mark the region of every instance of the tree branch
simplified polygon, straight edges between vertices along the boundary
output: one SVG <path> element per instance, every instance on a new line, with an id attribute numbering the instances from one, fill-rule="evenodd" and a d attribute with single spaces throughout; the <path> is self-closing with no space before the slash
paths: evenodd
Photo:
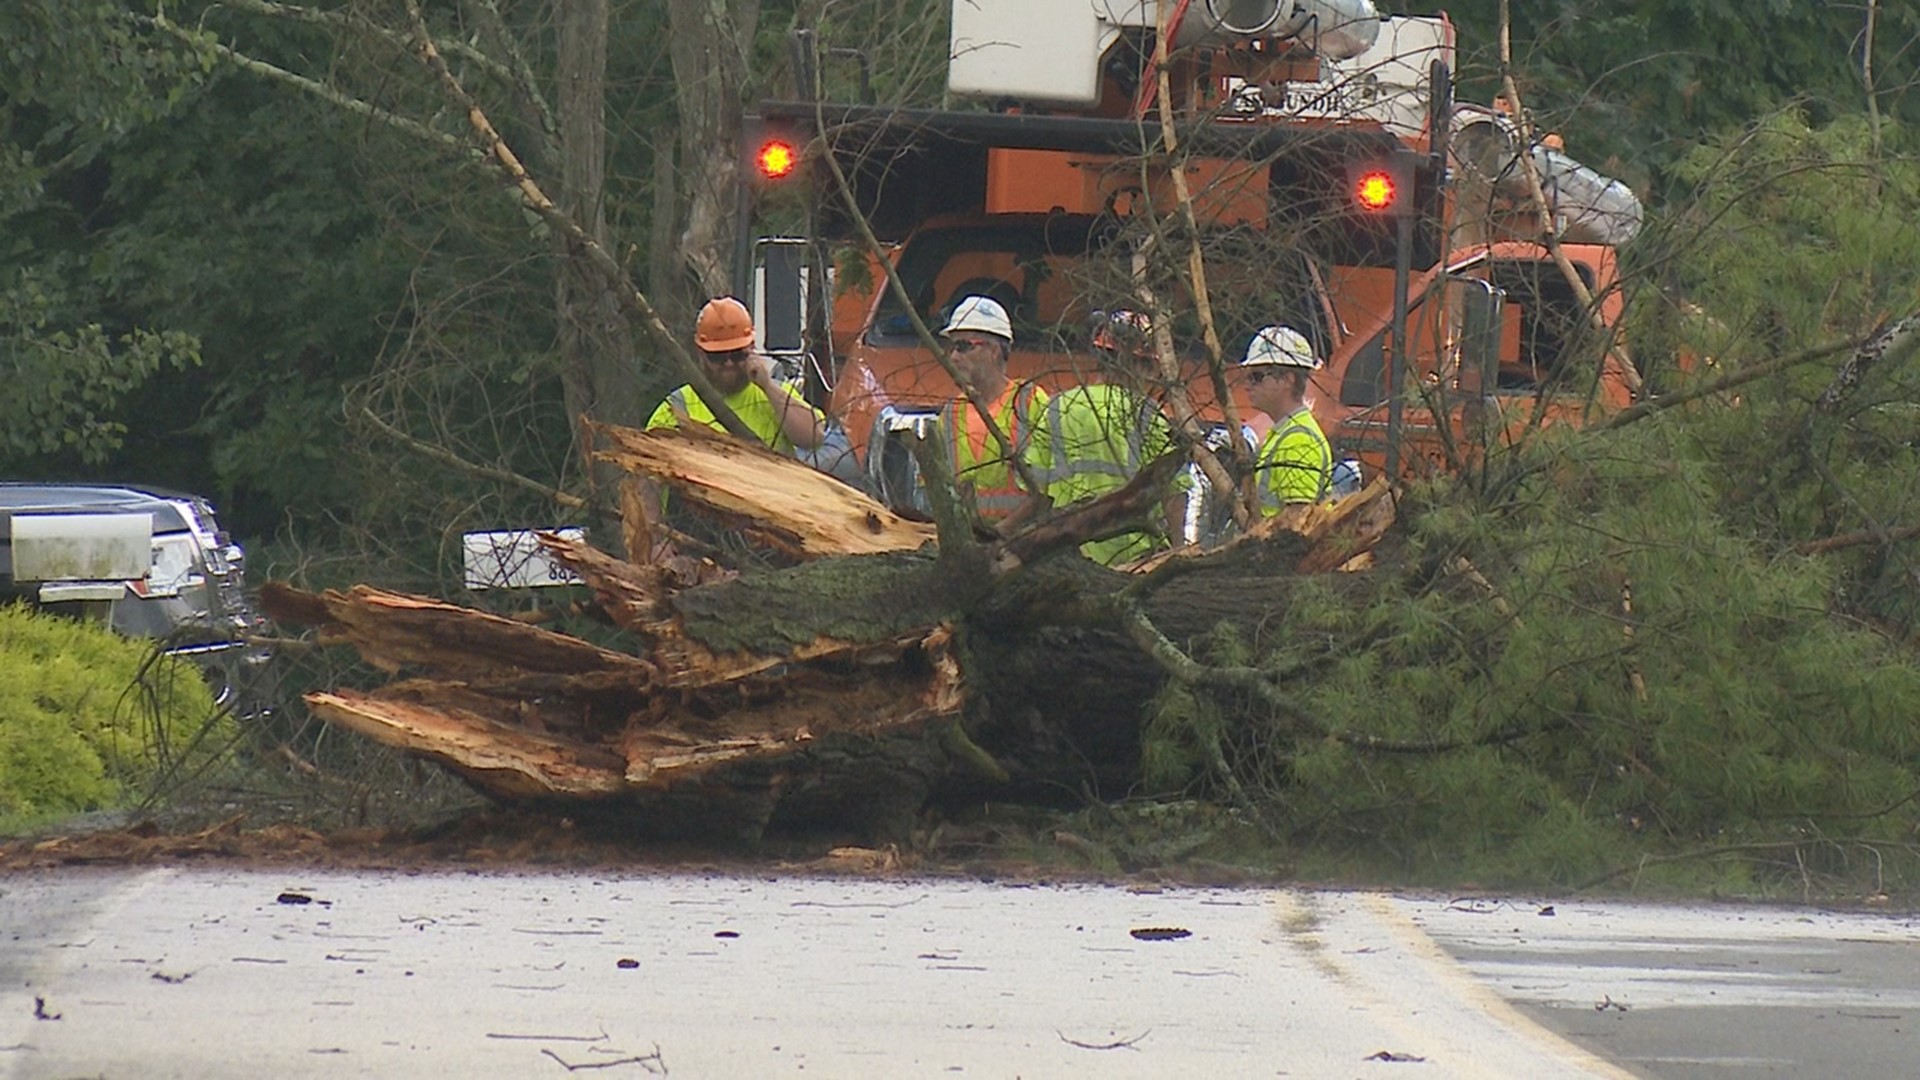
<path id="1" fill-rule="evenodd" d="M 824 145 L 821 156 L 832 174 L 839 194 L 869 254 L 883 271 L 890 293 L 901 306 L 920 341 L 929 348 L 938 363 L 983 420 L 989 435 L 1029 493 L 1036 498 L 1043 497 L 1045 489 L 1033 474 L 992 412 L 990 402 L 982 402 L 952 360 L 946 347 L 922 319 L 893 262 L 879 241 L 858 202 L 832 145 Z M 816 128 L 824 133 L 824 117 L 816 105 Z M 948 432 L 946 437 L 955 438 L 960 433 Z"/>
<path id="2" fill-rule="evenodd" d="M 1517 158 L 1532 202 L 1539 217 L 1542 242 L 1577 300 L 1583 307 L 1587 319 L 1593 329 L 1604 336 L 1607 345 L 1603 356 L 1614 356 L 1619 328 L 1606 323 L 1592 294 L 1561 246 L 1554 224 L 1554 219 L 1533 159 L 1534 134 L 1512 73 L 1510 0 L 1501 0 L 1498 15 L 1499 70 L 1504 94 L 1511 107 L 1521 145 Z M 1618 355 L 1621 370 L 1632 393 L 1639 395 L 1643 389 L 1643 379 L 1630 358 Z"/>
<path id="3" fill-rule="evenodd" d="M 1851 548 L 1876 544 L 1884 545 L 1894 542 L 1920 537 L 1920 525 L 1908 525 L 1896 527 L 1864 530 L 1842 534 L 1796 544 L 1792 550 L 1797 554 L 1805 555 L 1824 554 Z"/>
<path id="4" fill-rule="evenodd" d="M 1643 399 L 1587 430 L 1595 433 L 1612 431 L 1669 409 L 1728 391 L 1777 373 L 1857 347 L 1862 343 L 1860 338 L 1816 346 L 1787 356 L 1773 358 L 1701 383 L 1681 392 L 1656 398 Z"/>
<path id="5" fill-rule="evenodd" d="M 469 123 L 491 161 L 519 193 L 522 203 L 564 236 L 611 285 L 623 308 L 634 314 L 666 349 L 703 402 L 731 435 L 758 444 L 759 438 L 735 413 L 677 337 L 668 329 L 648 298 L 629 279 L 617 261 L 575 221 L 548 198 L 461 83 L 448 68 L 427 27 L 418 0 L 407 0 L 407 9 L 414 26 L 416 56 L 434 72 L 449 95 L 466 109 Z"/>
<path id="6" fill-rule="evenodd" d="M 254 58 L 172 22 L 163 15 L 134 15 L 135 21 L 153 27 L 177 38 L 196 48 L 207 49 L 217 57 L 241 69 L 290 86 L 317 97 L 346 111 L 381 123 L 418 139 L 460 152 L 476 165 L 485 166 L 484 154 L 455 136 L 357 99 L 325 84 Z"/>
<path id="7" fill-rule="evenodd" d="M 362 406 L 362 417 L 383 434 L 421 455 L 474 476 L 519 487 L 539 494 L 564 507 L 584 510 L 592 508 L 589 501 L 512 471 L 470 462 L 443 448 L 421 440 L 383 421 L 370 409 Z"/>

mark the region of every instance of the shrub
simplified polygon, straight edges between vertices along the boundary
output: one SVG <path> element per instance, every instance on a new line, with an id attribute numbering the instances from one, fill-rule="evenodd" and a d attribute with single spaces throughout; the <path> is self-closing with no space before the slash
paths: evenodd
<path id="1" fill-rule="evenodd" d="M 216 716 L 211 693 L 189 662 L 164 659 L 150 665 L 152 644 L 122 637 L 102 626 L 40 613 L 19 605 L 0 606 L 0 818 L 21 819 L 112 807 L 153 782 L 175 759 L 178 747 L 189 742 L 199 747 L 188 756 L 202 760 L 226 740 L 199 738 Z"/>

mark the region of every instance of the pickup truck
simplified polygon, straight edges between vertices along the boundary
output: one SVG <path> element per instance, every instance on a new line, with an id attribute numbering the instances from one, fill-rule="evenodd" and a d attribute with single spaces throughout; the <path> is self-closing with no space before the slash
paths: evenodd
<path id="1" fill-rule="evenodd" d="M 46 611 L 99 620 L 127 636 L 157 639 L 164 651 L 200 660 L 222 698 L 231 698 L 244 672 L 265 662 L 266 652 L 248 641 L 262 623 L 244 589 L 244 552 L 219 526 L 211 502 L 199 496 L 158 488 L 60 483 L 0 482 L 0 602 L 24 602 Z"/>

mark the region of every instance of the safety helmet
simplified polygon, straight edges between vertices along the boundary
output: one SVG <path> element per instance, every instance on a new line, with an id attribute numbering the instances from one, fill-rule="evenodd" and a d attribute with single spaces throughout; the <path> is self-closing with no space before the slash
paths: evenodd
<path id="1" fill-rule="evenodd" d="M 1100 313 L 1092 335 L 1092 345 L 1098 349 L 1140 357 L 1152 356 L 1153 351 L 1152 337 L 1153 327 L 1151 318 L 1146 313 L 1123 309 Z"/>
<path id="2" fill-rule="evenodd" d="M 1322 363 L 1307 339 L 1296 330 L 1285 326 L 1267 326 L 1257 331 L 1249 343 L 1242 366 L 1268 365 L 1298 368 L 1311 371 L 1321 369 Z"/>
<path id="3" fill-rule="evenodd" d="M 696 323 L 695 342 L 700 349 L 707 352 L 727 352 L 751 346 L 754 342 L 754 329 L 751 315 L 740 301 L 732 297 L 720 297 L 709 301 L 700 311 Z"/>
<path id="4" fill-rule="evenodd" d="M 965 297 L 956 305 L 948 322 L 941 332 L 943 336 L 950 335 L 958 331 L 977 331 L 996 336 L 1010 342 L 1014 338 L 1009 316 L 1002 305 L 989 297 L 974 295 Z"/>

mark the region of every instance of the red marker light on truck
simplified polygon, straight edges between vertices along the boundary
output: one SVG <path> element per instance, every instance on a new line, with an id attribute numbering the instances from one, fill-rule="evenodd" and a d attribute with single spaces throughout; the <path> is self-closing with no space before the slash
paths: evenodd
<path id="1" fill-rule="evenodd" d="M 1369 171 L 1361 175 L 1356 182 L 1354 193 L 1356 201 L 1362 209 L 1373 212 L 1386 210 L 1392 206 L 1398 194 L 1393 176 L 1385 171 Z"/>
<path id="2" fill-rule="evenodd" d="M 781 179 L 791 174 L 797 165 L 798 158 L 794 147 L 789 143 L 782 140 L 774 139 L 763 143 L 756 156 L 756 164 L 762 176 L 769 179 Z"/>

